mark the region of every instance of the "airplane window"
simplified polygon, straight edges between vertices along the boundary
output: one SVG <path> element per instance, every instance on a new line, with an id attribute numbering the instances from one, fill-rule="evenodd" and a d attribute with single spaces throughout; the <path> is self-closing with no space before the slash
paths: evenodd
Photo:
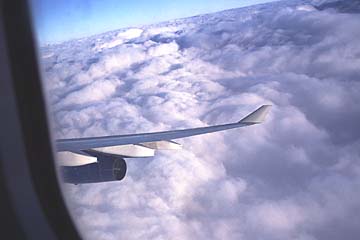
<path id="1" fill-rule="evenodd" d="M 360 100 L 360 44 L 360 0 L 325 0 L 241 1 L 237 0 L 129 1 L 68 1 L 30 0 L 38 47 L 37 51 L 53 132 L 59 179 L 71 213 L 85 239 L 357 239 L 360 234 L 360 194 L 358 190 L 360 183 L 360 109 L 357 105 Z"/>

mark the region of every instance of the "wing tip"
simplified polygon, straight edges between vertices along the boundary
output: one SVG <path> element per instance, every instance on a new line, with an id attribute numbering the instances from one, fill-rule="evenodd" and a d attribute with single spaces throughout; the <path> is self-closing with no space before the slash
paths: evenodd
<path id="1" fill-rule="evenodd" d="M 263 122 L 266 118 L 266 117 L 272 106 L 273 105 L 263 105 L 239 121 L 239 123 L 250 124 L 258 124 Z"/>

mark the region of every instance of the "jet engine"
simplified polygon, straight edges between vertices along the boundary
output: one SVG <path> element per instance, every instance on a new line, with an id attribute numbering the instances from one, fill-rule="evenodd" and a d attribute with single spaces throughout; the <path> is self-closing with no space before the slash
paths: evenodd
<path id="1" fill-rule="evenodd" d="M 127 171 L 127 166 L 125 161 L 123 158 L 119 157 L 103 155 L 99 155 L 97 158 L 97 162 L 87 164 L 78 166 L 60 166 L 60 172 L 63 178 L 63 181 L 67 183 L 79 184 L 88 183 L 104 182 L 113 181 L 118 181 L 122 180 L 125 176 Z"/>
<path id="2" fill-rule="evenodd" d="M 71 151 L 61 151 L 57 153 L 57 158 L 60 168 L 60 172 L 64 182 L 76 184 L 90 183 L 114 181 L 120 181 L 126 176 L 127 166 L 125 160 L 122 158 L 145 158 L 154 156 L 156 150 L 172 150 L 181 149 L 181 145 L 171 141 L 158 141 L 156 142 L 148 142 L 140 144 L 131 144 L 97 148 L 73 152 Z"/>

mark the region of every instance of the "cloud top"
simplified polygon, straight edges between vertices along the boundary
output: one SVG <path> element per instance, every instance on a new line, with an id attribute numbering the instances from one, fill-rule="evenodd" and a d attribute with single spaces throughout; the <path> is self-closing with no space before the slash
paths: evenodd
<path id="1" fill-rule="evenodd" d="M 360 35 L 359 14 L 340 13 L 329 9 L 320 10 L 313 8 L 310 1 L 284 1 L 232 10 L 131 29 L 124 29 L 40 49 L 45 82 L 53 115 L 55 136 L 59 138 L 94 136 L 176 129 L 237 121 L 262 104 L 272 104 L 273 108 L 265 123 L 252 127 L 181 140 L 185 149 L 175 152 L 165 151 L 151 159 L 128 159 L 129 171 L 125 181 L 91 185 L 65 186 L 73 215 L 86 238 L 91 239 L 337 239 L 355 239 L 359 236 L 360 182 L 360 130 L 358 126 L 360 111 L 357 105 L 360 100 L 360 48 L 358 42 Z"/>

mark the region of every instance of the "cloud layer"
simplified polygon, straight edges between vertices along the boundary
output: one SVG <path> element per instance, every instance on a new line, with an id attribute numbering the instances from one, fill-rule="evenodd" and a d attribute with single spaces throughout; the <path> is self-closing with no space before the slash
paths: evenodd
<path id="1" fill-rule="evenodd" d="M 331 9 L 319 11 L 307 1 L 286 1 L 233 10 L 136 28 L 124 29 L 42 48 L 41 52 L 45 81 L 54 122 L 54 133 L 57 138 L 84 137 L 174 129 L 201 126 L 236 121 L 262 104 L 273 104 L 272 112 L 264 124 L 242 129 L 181 140 L 185 150 L 174 152 L 163 151 L 152 159 L 128 159 L 129 171 L 125 181 L 90 185 L 64 186 L 73 215 L 86 239 L 295 239 L 302 240 L 325 239 L 357 239 L 360 234 L 360 162 L 360 109 L 357 105 L 360 101 L 360 45 L 360 15 L 339 13 Z"/>

